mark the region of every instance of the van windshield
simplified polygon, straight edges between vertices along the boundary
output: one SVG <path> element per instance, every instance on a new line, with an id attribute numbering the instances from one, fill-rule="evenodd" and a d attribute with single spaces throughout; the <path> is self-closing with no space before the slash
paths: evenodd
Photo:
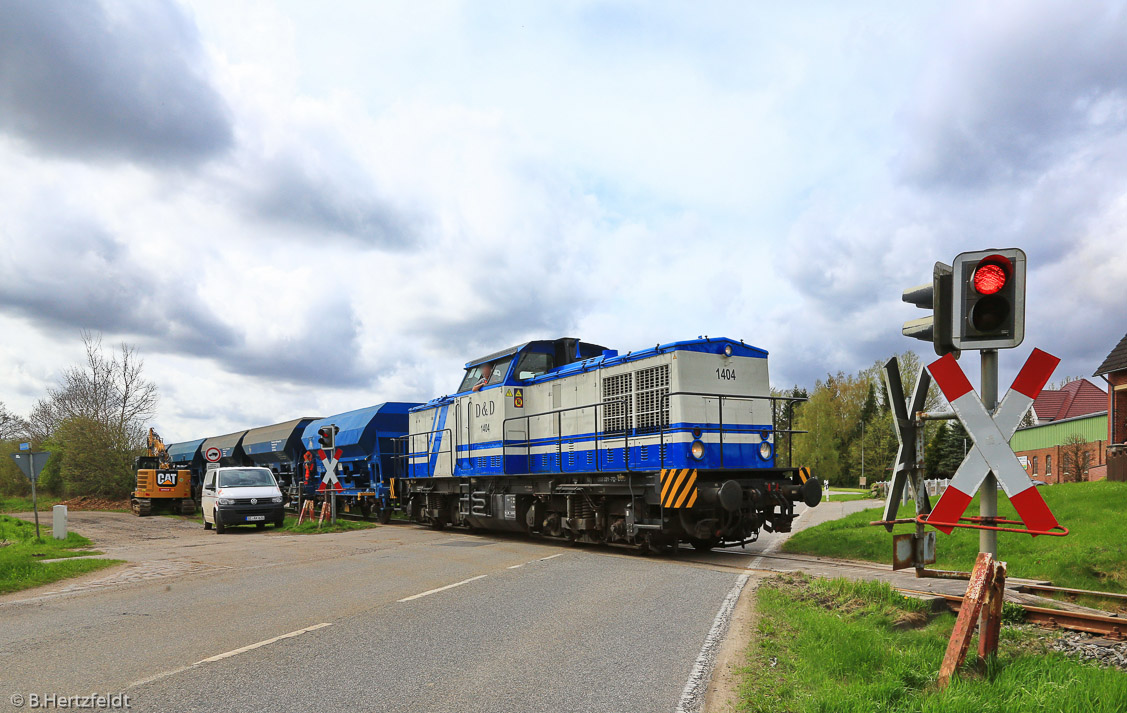
<path id="1" fill-rule="evenodd" d="M 225 470 L 220 472 L 218 480 L 218 487 L 224 488 L 276 486 L 276 484 L 270 470 L 263 468 L 241 468 L 239 469 Z"/>

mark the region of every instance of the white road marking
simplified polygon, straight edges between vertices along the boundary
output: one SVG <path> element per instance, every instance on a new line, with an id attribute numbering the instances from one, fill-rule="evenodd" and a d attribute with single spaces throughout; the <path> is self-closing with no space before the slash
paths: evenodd
<path id="1" fill-rule="evenodd" d="M 566 553 L 558 553 L 553 555 L 552 555 L 527 562 L 507 567 L 507 569 L 514 569 L 519 568 L 531 563 L 540 561 L 544 561 L 552 559 L 561 556 Z"/>
<path id="2" fill-rule="evenodd" d="M 331 623 L 322 623 L 281 635 L 202 660 L 195 663 L 164 672 L 130 683 L 126 688 L 130 689 L 190 670 L 203 664 L 224 659 L 288 638 L 296 637 L 305 633 L 326 627 L 331 626 Z"/>
<path id="3" fill-rule="evenodd" d="M 399 603 L 410 601 L 469 583 L 486 577 L 486 575 L 481 575 L 435 589 L 430 590 L 414 595 L 397 600 Z"/>
<path id="4" fill-rule="evenodd" d="M 727 630 L 735 605 L 750 576 L 745 574 L 738 577 L 736 582 L 723 601 L 703 644 L 678 703 L 675 713 L 686 713 L 700 710 L 718 648 Z"/>
<path id="5" fill-rule="evenodd" d="M 259 642 L 230 651 L 199 661 L 192 665 L 197 666 L 206 663 L 222 660 L 287 638 L 291 638 L 315 630 L 330 626 L 332 623 L 323 623 L 316 625 L 284 634 Z"/>

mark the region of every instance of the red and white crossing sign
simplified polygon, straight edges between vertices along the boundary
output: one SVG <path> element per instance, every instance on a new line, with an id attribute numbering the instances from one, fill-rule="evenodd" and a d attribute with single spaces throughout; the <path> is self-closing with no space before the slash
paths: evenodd
<path id="1" fill-rule="evenodd" d="M 216 447 L 210 447 L 205 450 L 204 456 L 207 461 L 211 463 L 215 463 L 220 461 L 222 455 L 220 449 Z"/>
<path id="2" fill-rule="evenodd" d="M 988 413 L 955 358 L 949 354 L 928 365 L 928 369 L 972 439 L 974 444 L 955 474 L 949 486 L 928 518 L 928 523 L 949 534 L 953 528 L 938 523 L 955 523 L 963 515 L 975 492 L 992 470 L 1028 529 L 1036 531 L 1046 531 L 1060 526 L 1009 446 L 1010 439 L 1061 359 L 1035 348 L 992 417 Z"/>
<path id="3" fill-rule="evenodd" d="M 337 448 L 331 455 L 326 455 L 325 450 L 318 449 L 318 456 L 321 460 L 325 469 L 325 474 L 322 479 L 321 483 L 316 491 L 321 492 L 328 490 L 344 491 L 337 477 L 336 472 L 342 452 L 341 448 Z"/>

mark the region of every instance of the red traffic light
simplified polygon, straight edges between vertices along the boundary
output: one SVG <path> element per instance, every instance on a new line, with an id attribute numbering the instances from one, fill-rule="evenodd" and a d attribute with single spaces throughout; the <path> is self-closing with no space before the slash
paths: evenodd
<path id="1" fill-rule="evenodd" d="M 993 255 L 981 261 L 976 268 L 973 277 L 973 286 L 976 292 L 983 295 L 992 295 L 1002 290 L 1008 280 L 1011 266 L 1010 261 L 999 255 Z"/>

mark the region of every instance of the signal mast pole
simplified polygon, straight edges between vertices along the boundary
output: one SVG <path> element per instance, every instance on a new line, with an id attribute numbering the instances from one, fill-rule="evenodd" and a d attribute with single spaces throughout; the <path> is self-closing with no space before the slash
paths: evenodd
<path id="1" fill-rule="evenodd" d="M 998 379 L 998 349 L 984 349 L 980 351 L 981 361 L 981 397 L 985 410 L 993 416 L 997 405 Z M 980 516 L 984 518 L 997 518 L 997 496 L 998 482 L 992 471 L 984 480 L 980 490 Z M 997 530 L 980 530 L 980 552 L 987 553 L 997 557 Z"/>

